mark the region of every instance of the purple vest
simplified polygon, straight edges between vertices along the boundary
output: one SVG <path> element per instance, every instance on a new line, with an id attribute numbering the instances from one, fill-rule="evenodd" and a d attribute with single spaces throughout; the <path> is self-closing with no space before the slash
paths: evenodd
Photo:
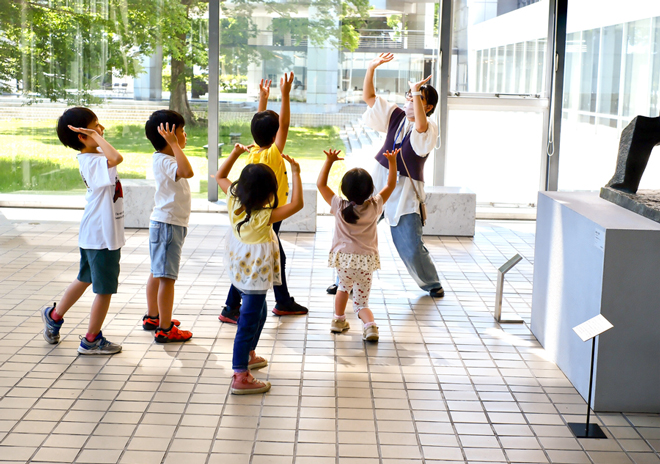
<path id="1" fill-rule="evenodd" d="M 418 156 L 412 148 L 410 140 L 410 134 L 405 138 L 401 147 L 401 151 L 397 158 L 397 170 L 401 176 L 409 176 L 403 163 L 402 156 L 405 161 L 411 178 L 418 181 L 424 181 L 423 173 L 424 169 L 424 165 L 427 157 Z M 385 142 L 378 154 L 375 158 L 383 167 L 388 168 L 389 164 L 387 160 L 382 154 L 386 151 L 392 151 L 397 130 L 405 117 L 405 112 L 401 109 L 396 107 L 391 115 Z"/>

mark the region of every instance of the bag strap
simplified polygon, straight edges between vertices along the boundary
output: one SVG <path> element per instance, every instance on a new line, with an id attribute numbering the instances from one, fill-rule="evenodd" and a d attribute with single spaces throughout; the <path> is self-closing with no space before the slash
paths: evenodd
<path id="1" fill-rule="evenodd" d="M 401 154 L 401 159 L 403 163 L 405 168 L 414 190 L 416 196 L 418 200 L 418 202 L 423 203 L 423 202 L 418 192 L 414 182 L 413 181 L 412 177 L 411 177 L 403 156 L 403 154 Z"/>

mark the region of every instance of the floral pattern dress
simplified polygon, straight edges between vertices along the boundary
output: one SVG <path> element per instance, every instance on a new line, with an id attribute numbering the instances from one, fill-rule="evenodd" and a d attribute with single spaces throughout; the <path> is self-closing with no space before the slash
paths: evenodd
<path id="1" fill-rule="evenodd" d="M 228 200 L 228 208 L 232 229 L 227 240 L 225 259 L 231 283 L 243 293 L 265 293 L 275 285 L 281 285 L 281 277 L 279 244 L 278 239 L 269 221 L 272 210 L 267 208 L 253 212 L 249 221 L 243 224 L 238 232 L 237 225 L 245 219 L 245 212 L 236 213 L 242 207 L 237 197 L 230 196 Z"/>

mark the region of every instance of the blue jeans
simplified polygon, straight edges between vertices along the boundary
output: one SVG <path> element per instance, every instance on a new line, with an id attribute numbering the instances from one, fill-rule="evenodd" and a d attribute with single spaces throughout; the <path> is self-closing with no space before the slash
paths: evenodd
<path id="1" fill-rule="evenodd" d="M 239 293 L 243 300 L 237 326 L 237 331 L 234 342 L 233 353 L 232 368 L 236 371 L 247 371 L 250 351 L 254 351 L 257 345 L 267 317 L 266 294 L 247 294 L 240 292 Z"/>
<path id="2" fill-rule="evenodd" d="M 440 288 L 441 286 L 437 272 L 429 253 L 422 240 L 422 227 L 420 214 L 412 213 L 401 216 L 397 225 L 390 227 L 393 241 L 400 257 L 404 263 L 409 273 L 422 290 L 429 291 Z"/>
<path id="3" fill-rule="evenodd" d="M 279 232 L 282 221 L 273 224 L 273 229 L 278 237 L 280 256 L 281 280 L 281 285 L 273 287 L 276 303 L 287 306 L 291 301 L 291 297 L 288 290 L 286 279 L 286 271 L 285 267 L 286 261 L 286 257 L 280 240 L 279 239 Z M 241 305 L 241 295 L 238 289 L 232 285 L 229 290 L 225 304 L 230 308 L 235 308 Z"/>

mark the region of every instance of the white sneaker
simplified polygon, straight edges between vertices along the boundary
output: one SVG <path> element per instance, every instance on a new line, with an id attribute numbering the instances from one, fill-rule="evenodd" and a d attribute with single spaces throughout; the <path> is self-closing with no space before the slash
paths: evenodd
<path id="1" fill-rule="evenodd" d="M 330 331 L 334 333 L 340 333 L 349 329 L 350 327 L 349 323 L 345 320 L 341 321 L 342 320 L 335 319 L 333 318 L 331 325 Z"/>
<path id="2" fill-rule="evenodd" d="M 379 335 L 378 328 L 376 325 L 372 325 L 363 329 L 363 337 L 362 337 L 364 341 L 371 341 L 375 342 L 379 340 Z"/>

